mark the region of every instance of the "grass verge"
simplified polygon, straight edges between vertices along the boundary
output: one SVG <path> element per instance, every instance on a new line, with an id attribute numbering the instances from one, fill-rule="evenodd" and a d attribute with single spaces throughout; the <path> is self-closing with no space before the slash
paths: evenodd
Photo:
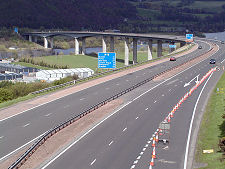
<path id="1" fill-rule="evenodd" d="M 224 113 L 225 107 L 225 73 L 224 73 L 219 81 L 216 86 L 216 87 L 210 97 L 209 101 L 208 101 L 205 113 L 204 113 L 200 128 L 199 135 L 198 133 L 197 147 L 195 156 L 195 160 L 197 163 L 201 163 L 208 164 L 204 169 L 224 169 L 225 165 L 225 160 L 221 162 L 222 154 L 219 150 L 218 144 L 219 140 L 219 138 L 224 137 L 225 137 L 225 120 L 221 117 Z M 214 149 L 214 153 L 208 154 L 203 154 L 203 150 L 207 150 L 208 149 Z M 217 88 L 219 88 L 219 92 L 218 93 Z"/>

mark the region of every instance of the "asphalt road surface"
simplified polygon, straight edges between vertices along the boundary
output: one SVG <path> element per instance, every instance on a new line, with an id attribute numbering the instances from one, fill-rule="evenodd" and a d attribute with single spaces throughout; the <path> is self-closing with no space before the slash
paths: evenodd
<path id="1" fill-rule="evenodd" d="M 151 151 L 150 144 L 147 146 L 149 139 L 158 127 L 159 123 L 165 118 L 175 105 L 195 83 L 194 81 L 188 86 L 184 88 L 184 84 L 199 75 L 199 78 L 203 77 L 214 65 L 209 65 L 209 59 L 205 59 L 207 60 L 200 62 L 170 79 L 159 82 L 150 82 L 142 87 L 150 89 L 150 91 L 138 98 L 133 100 L 127 105 L 97 127 L 69 149 L 48 163 L 44 168 L 53 169 L 60 169 L 64 168 L 71 169 L 89 169 L 124 169 L 129 168 L 148 169 L 151 158 Z M 157 151 L 158 157 L 155 163 L 154 169 L 156 168 L 160 169 L 165 168 L 178 169 L 183 167 L 187 137 L 193 110 L 199 95 L 206 81 L 183 103 L 181 108 L 177 111 L 171 124 L 170 143 L 166 149 L 164 145 L 159 145 Z M 203 93 L 207 93 L 213 85 L 219 78 L 222 72 L 215 72 Z M 225 60 L 224 53 L 224 47 L 220 45 L 220 50 L 214 55 L 210 57 L 216 59 L 218 64 Z"/>
<path id="2" fill-rule="evenodd" d="M 165 69 L 173 66 L 177 64 L 181 63 L 190 58 L 195 57 L 204 53 L 208 51 L 210 47 L 207 43 L 203 42 L 198 42 L 203 48 L 185 56 L 180 58 L 175 62 L 167 62 L 154 66 L 148 68 L 104 83 L 89 88 L 54 101 L 18 115 L 3 121 L 0 121 L 0 159 L 2 159 L 12 152 L 40 135 L 49 129 L 77 114 L 78 114 L 84 110 L 88 107 L 97 103 L 137 83 L 152 76 Z"/>

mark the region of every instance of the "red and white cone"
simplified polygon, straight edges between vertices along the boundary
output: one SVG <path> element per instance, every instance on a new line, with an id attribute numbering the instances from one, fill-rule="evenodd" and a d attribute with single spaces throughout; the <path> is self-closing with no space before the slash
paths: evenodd
<path id="1" fill-rule="evenodd" d="M 171 121 L 170 116 L 168 116 L 167 121 L 169 124 Z"/>
<path id="2" fill-rule="evenodd" d="M 154 159 L 152 157 L 150 164 L 150 166 L 154 166 Z"/>
<path id="3" fill-rule="evenodd" d="M 154 136 L 153 139 L 152 147 L 156 147 L 155 146 L 156 142 L 155 144 L 156 141 Z"/>
<path id="4" fill-rule="evenodd" d="M 159 140 L 158 133 L 156 135 L 156 142 L 158 143 Z"/>
<path id="5" fill-rule="evenodd" d="M 153 157 L 155 160 L 156 156 L 155 147 L 153 147 L 152 155 L 152 159 Z"/>

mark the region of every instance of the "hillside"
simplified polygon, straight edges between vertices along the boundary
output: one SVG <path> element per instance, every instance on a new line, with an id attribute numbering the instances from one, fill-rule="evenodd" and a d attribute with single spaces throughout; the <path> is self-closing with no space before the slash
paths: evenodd
<path id="1" fill-rule="evenodd" d="M 209 32 L 224 31 L 225 27 L 225 0 L 145 0 L 62 0 L 0 0 L 0 27 L 12 27 L 16 26 L 20 28 L 43 29 L 93 30 L 100 31 L 107 29 L 119 29 L 124 32 L 180 32 L 182 33 L 188 30 L 192 32 Z"/>
<path id="2" fill-rule="evenodd" d="M 41 27 L 55 29 L 59 28 L 80 29 L 84 29 L 99 30 L 104 29 L 113 28 L 118 26 L 118 24 L 123 23 L 125 18 L 135 18 L 136 10 L 134 6 L 133 6 L 125 0 L 60 0 L 4 0 L 0 0 L 0 27 L 10 27 L 14 26 L 23 27 L 27 27 L 35 29 L 39 29 Z"/>

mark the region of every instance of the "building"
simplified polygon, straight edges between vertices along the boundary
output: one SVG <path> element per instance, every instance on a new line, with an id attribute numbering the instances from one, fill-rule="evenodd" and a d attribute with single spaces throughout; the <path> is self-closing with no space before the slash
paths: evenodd
<path id="1" fill-rule="evenodd" d="M 6 63 L 0 63 L 0 71 L 6 71 L 18 73 L 26 73 L 37 72 L 38 70 L 37 68 L 27 67 L 19 65 L 12 64 Z"/>
<path id="2" fill-rule="evenodd" d="M 5 74 L 1 73 L 0 74 L 0 81 L 6 80 L 10 80 L 21 79 L 23 78 L 23 74 L 13 73 L 3 73 Z"/>
<path id="3" fill-rule="evenodd" d="M 88 68 L 77 68 L 75 69 L 63 69 L 47 70 L 43 70 L 39 71 L 36 73 L 36 77 L 38 80 L 42 80 L 51 81 L 58 80 L 62 78 L 64 78 L 68 76 L 72 76 L 76 74 L 79 78 L 85 78 L 93 75 L 94 73 L 94 71 L 92 69 Z"/>

